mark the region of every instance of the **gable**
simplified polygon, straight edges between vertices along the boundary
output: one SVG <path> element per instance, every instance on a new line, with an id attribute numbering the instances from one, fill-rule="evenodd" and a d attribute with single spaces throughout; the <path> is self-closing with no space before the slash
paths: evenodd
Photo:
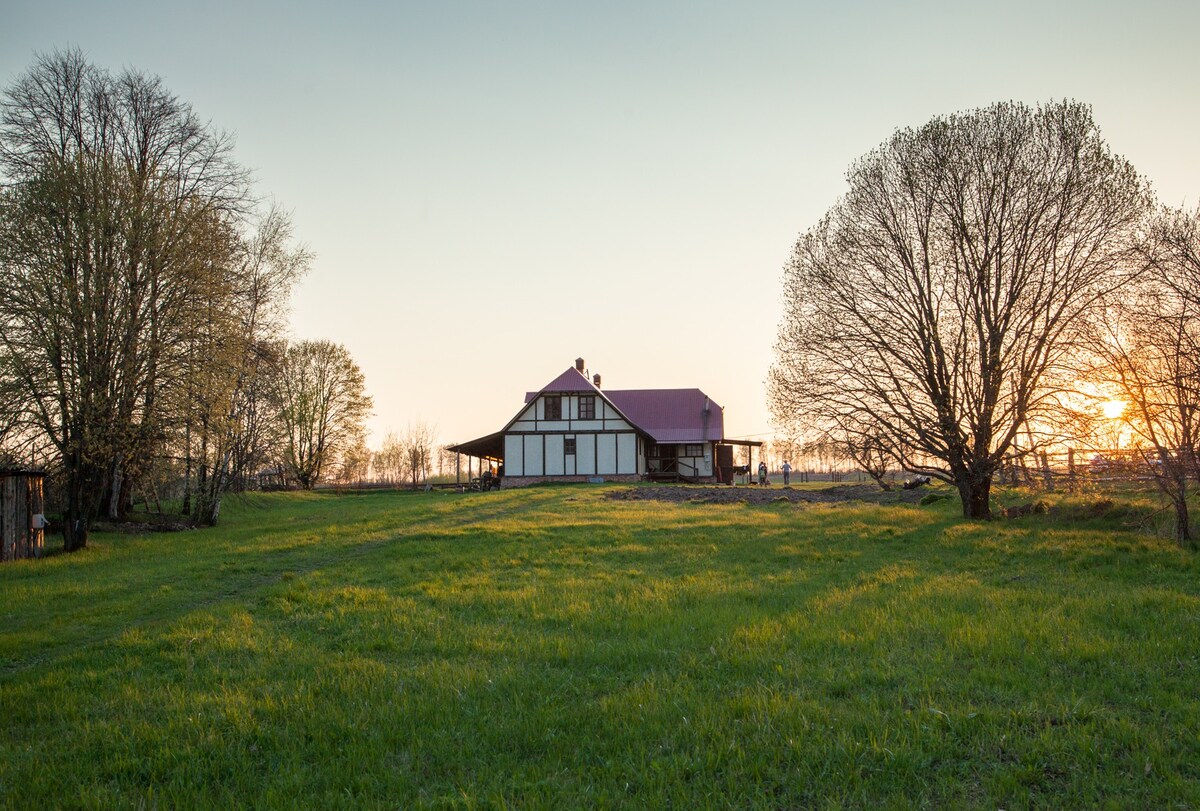
<path id="1" fill-rule="evenodd" d="M 536 392 L 532 398 L 505 428 L 503 432 L 551 432 L 635 430 L 635 426 L 630 423 L 618 409 L 603 396 L 593 390 L 593 392 L 564 393 L 558 392 Z"/>

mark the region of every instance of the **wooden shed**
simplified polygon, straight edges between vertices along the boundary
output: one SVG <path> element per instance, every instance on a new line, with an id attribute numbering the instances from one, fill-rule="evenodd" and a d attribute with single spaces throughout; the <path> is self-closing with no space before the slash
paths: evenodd
<path id="1" fill-rule="evenodd" d="M 41 556 L 44 546 L 44 475 L 42 471 L 0 468 L 0 562 Z"/>

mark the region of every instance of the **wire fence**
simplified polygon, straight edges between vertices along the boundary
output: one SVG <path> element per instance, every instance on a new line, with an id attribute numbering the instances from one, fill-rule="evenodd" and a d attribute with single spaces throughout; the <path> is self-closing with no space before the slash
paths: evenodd
<path id="1" fill-rule="evenodd" d="M 1060 481 L 1139 481 L 1152 479 L 1161 466 L 1157 456 L 1150 450 L 1121 448 L 1117 449 L 1067 449 L 1014 455 L 1003 463 L 995 478 L 999 484 L 1034 486 L 1053 486 Z M 801 463 L 792 466 L 790 478 L 793 482 L 863 483 L 874 480 L 863 468 L 847 463 Z M 886 471 L 884 478 L 891 483 L 899 483 L 920 475 L 913 471 L 895 469 Z M 783 474 L 777 461 L 769 465 L 769 477 L 782 480 Z"/>

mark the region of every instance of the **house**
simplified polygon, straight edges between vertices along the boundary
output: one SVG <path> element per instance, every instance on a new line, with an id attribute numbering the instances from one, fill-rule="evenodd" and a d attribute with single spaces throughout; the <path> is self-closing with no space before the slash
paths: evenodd
<path id="1" fill-rule="evenodd" d="M 538 390 L 526 393 L 524 405 L 503 429 L 493 434 L 453 446 L 449 450 L 498 466 L 504 488 L 541 482 L 626 481 L 653 479 L 732 483 L 733 446 L 759 447 L 761 442 L 725 439 L 723 409 L 700 389 L 601 390 L 601 376 L 586 377 L 583 358 Z"/>

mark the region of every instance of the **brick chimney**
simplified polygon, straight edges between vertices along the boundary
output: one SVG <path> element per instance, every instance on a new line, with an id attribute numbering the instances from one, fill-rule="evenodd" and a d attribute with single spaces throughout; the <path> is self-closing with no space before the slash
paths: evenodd
<path id="1" fill-rule="evenodd" d="M 601 388 L 601 377 L 599 373 L 593 374 L 593 385 L 597 388 Z"/>
<path id="2" fill-rule="evenodd" d="M 585 362 L 583 358 L 577 358 L 575 361 L 575 368 L 580 374 L 584 374 Z"/>

